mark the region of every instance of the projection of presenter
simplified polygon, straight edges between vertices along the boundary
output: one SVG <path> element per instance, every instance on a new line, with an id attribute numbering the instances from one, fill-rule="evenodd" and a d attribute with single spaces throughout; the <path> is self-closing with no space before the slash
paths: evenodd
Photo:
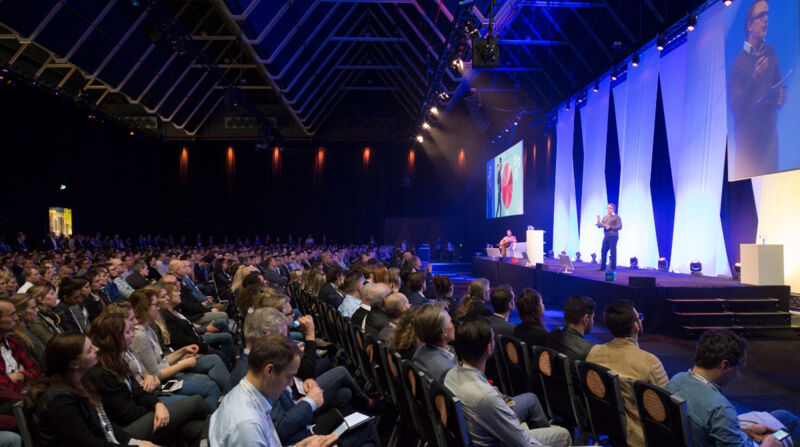
<path id="1" fill-rule="evenodd" d="M 602 271 L 606 270 L 606 260 L 610 250 L 609 267 L 611 271 L 616 271 L 616 249 L 619 236 L 619 232 L 622 228 L 622 222 L 620 217 L 615 213 L 616 207 L 613 203 L 609 203 L 607 207 L 607 214 L 602 219 L 598 214 L 596 226 L 604 229 L 604 237 L 601 249 L 601 266 L 598 270 Z"/>
<path id="2" fill-rule="evenodd" d="M 748 172 L 761 174 L 779 171 L 779 156 L 777 118 L 777 111 L 783 106 L 786 99 L 786 87 L 783 82 L 776 49 L 766 41 L 769 18 L 769 2 L 765 0 L 754 0 L 747 10 L 745 19 L 746 39 L 731 68 L 729 76 L 729 92 L 734 121 L 737 157 L 737 165 Z"/>
<path id="3" fill-rule="evenodd" d="M 496 212 L 495 217 L 502 217 L 503 204 L 502 191 L 502 182 L 503 178 L 502 171 L 503 165 L 502 161 L 502 157 L 498 157 L 496 181 L 497 185 L 496 191 L 497 199 Z"/>

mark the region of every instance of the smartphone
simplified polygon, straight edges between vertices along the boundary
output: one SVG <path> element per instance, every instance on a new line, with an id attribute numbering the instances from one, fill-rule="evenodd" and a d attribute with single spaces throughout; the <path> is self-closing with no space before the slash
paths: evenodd
<path id="1" fill-rule="evenodd" d="M 789 436 L 789 433 L 782 429 L 780 429 L 771 434 L 778 441 L 782 441 Z"/>
<path id="2" fill-rule="evenodd" d="M 338 436 L 340 436 L 347 431 L 348 427 L 346 423 L 344 422 L 338 426 L 332 433 L 334 433 Z"/>

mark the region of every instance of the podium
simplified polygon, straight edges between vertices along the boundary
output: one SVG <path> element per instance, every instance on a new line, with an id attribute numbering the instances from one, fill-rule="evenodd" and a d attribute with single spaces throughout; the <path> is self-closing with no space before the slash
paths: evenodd
<path id="1" fill-rule="evenodd" d="M 533 264 L 544 264 L 544 252 L 543 248 L 544 244 L 544 230 L 534 230 L 530 229 L 526 231 L 526 250 L 529 261 Z"/>
<path id="2" fill-rule="evenodd" d="M 741 273 L 741 283 L 753 285 L 784 285 L 784 266 L 783 245 L 775 244 L 740 244 Z"/>

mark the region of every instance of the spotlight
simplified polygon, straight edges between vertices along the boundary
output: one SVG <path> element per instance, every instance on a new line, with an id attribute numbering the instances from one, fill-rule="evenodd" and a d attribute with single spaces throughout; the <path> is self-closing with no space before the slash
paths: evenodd
<path id="1" fill-rule="evenodd" d="M 592 264 L 597 264 L 597 254 L 595 253 L 591 253 L 591 255 L 590 255 L 592 260 L 591 261 Z"/>
<path id="2" fill-rule="evenodd" d="M 419 143 L 423 143 L 424 141 L 424 139 L 422 135 L 417 135 L 416 137 L 416 141 Z"/>
<path id="3" fill-rule="evenodd" d="M 430 113 L 434 116 L 438 116 L 439 115 L 439 111 L 437 107 L 436 106 L 432 106 L 430 109 Z"/>
<path id="4" fill-rule="evenodd" d="M 439 99 L 443 101 L 446 101 L 450 99 L 450 95 L 445 91 L 442 91 L 438 96 Z M 460 63 L 462 63 L 461 68 L 463 68 L 463 61 Z M 458 60 L 461 61 L 460 57 Z"/>
<path id="5" fill-rule="evenodd" d="M 426 130 L 429 130 L 431 126 L 427 122 L 423 122 L 422 124 L 422 128 Z"/>
<path id="6" fill-rule="evenodd" d="M 503 132 L 508 133 L 509 131 L 509 129 L 507 128 L 503 130 L 505 131 Z"/>
<path id="7" fill-rule="evenodd" d="M 565 106 L 565 110 L 568 111 L 570 110 L 570 103 L 568 100 Z"/>
<path id="8" fill-rule="evenodd" d="M 692 275 L 695 276 L 702 276 L 702 265 L 700 261 L 698 260 L 693 260 L 690 264 L 690 270 Z"/>
<path id="9" fill-rule="evenodd" d="M 733 2 L 733 0 L 724 0 L 724 5 L 726 6 L 730 6 Z"/>
<path id="10" fill-rule="evenodd" d="M 638 67 L 640 59 L 640 57 L 638 53 L 635 53 L 632 57 L 632 66 L 634 67 Z"/>
<path id="11" fill-rule="evenodd" d="M 582 262 L 581 258 L 581 254 L 579 251 L 575 253 L 575 261 L 578 262 Z"/>
<path id="12" fill-rule="evenodd" d="M 688 15 L 687 23 L 687 27 L 688 31 L 693 31 L 695 28 L 697 24 L 697 15 L 693 14 Z"/>
<path id="13" fill-rule="evenodd" d="M 658 260 L 658 270 L 663 272 L 667 272 L 669 267 L 669 261 L 664 257 L 660 257 Z"/>
<path id="14" fill-rule="evenodd" d="M 616 73 L 612 73 L 611 76 L 611 81 L 617 81 L 617 77 Z"/>
<path id="15" fill-rule="evenodd" d="M 134 131 L 130 131 L 129 135 L 132 136 L 134 135 Z"/>
<path id="16" fill-rule="evenodd" d="M 67 188 L 68 187 L 64 184 L 61 184 L 59 189 L 62 190 L 66 190 Z"/>
<path id="17" fill-rule="evenodd" d="M 470 20 L 465 23 L 465 33 L 471 38 L 478 38 L 480 37 L 480 33 L 479 29 L 475 27 L 474 22 Z"/>
<path id="18" fill-rule="evenodd" d="M 660 35 L 657 39 L 657 48 L 659 51 L 663 51 L 666 45 L 666 37 L 662 35 Z"/>
<path id="19" fill-rule="evenodd" d="M 638 258 L 634 256 L 635 257 L 631 257 L 629 263 L 629 267 L 632 269 L 638 269 Z"/>
<path id="20" fill-rule="evenodd" d="M 733 279 L 738 281 L 741 277 L 741 263 L 738 262 L 734 264 L 733 277 Z"/>
<path id="21" fill-rule="evenodd" d="M 593 92 L 595 92 L 595 93 L 599 92 L 599 82 L 596 80 L 595 80 L 593 88 Z"/>
<path id="22" fill-rule="evenodd" d="M 517 120 L 516 122 L 515 120 L 513 123 L 514 126 L 517 126 L 518 124 Z"/>

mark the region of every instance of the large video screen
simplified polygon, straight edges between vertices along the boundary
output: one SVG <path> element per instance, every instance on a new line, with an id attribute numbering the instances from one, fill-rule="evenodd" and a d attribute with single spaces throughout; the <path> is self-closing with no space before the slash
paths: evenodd
<path id="1" fill-rule="evenodd" d="M 487 185 L 486 214 L 487 218 L 496 218 L 523 214 L 523 141 L 521 140 L 494 158 L 487 162 L 486 171 Z"/>
<path id="2" fill-rule="evenodd" d="M 797 1 L 744 0 L 735 2 L 725 9 L 725 50 L 728 102 L 728 168 L 730 181 L 800 168 L 800 128 L 797 124 L 800 113 L 800 45 L 798 22 L 800 11 Z"/>

